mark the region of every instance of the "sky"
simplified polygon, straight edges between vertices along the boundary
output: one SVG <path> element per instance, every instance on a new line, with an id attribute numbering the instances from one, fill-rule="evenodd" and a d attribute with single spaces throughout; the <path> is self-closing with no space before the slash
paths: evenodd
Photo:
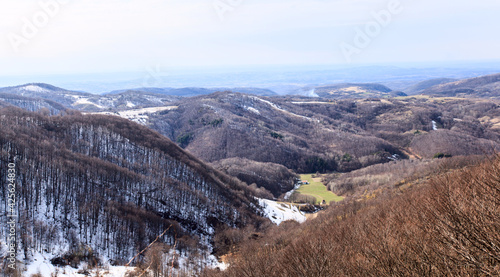
<path id="1" fill-rule="evenodd" d="M 249 66 L 344 65 L 415 62 L 478 61 L 500 60 L 500 1 L 495 0 L 254 0 L 19 0 L 0 0 L 0 76 L 15 75 L 142 71 L 149 68 Z"/>

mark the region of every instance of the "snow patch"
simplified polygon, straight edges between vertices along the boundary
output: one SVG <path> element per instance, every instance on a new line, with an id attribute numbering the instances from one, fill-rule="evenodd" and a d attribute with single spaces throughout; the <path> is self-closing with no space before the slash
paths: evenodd
<path id="1" fill-rule="evenodd" d="M 87 264 L 83 263 L 78 268 L 74 268 L 69 266 L 63 267 L 56 267 L 50 263 L 50 259 L 53 257 L 50 255 L 44 255 L 40 253 L 36 253 L 32 259 L 34 261 L 26 265 L 26 270 L 22 276 L 29 277 L 35 274 L 39 273 L 43 276 L 57 276 L 65 276 L 84 277 L 89 276 L 82 274 Z M 107 265 L 106 268 L 99 269 L 99 276 L 114 277 L 122 277 L 126 275 L 126 273 L 135 270 L 135 267 L 113 266 Z M 88 271 L 92 276 L 96 276 L 96 269 L 92 269 Z"/>
<path id="2" fill-rule="evenodd" d="M 131 120 L 140 124 L 146 125 L 147 121 L 149 118 L 148 114 L 152 114 L 158 112 L 169 110 L 174 110 L 178 108 L 178 106 L 166 106 L 164 107 L 153 107 L 140 109 L 130 110 L 115 112 L 103 112 L 91 113 L 93 114 L 97 114 L 112 115 L 119 116 L 123 118 Z"/>
<path id="3" fill-rule="evenodd" d="M 330 104 L 330 105 L 334 103 L 330 102 L 316 101 L 315 101 L 295 101 L 290 103 L 295 104 L 299 104 L 297 105 L 304 104 Z"/>
<path id="4" fill-rule="evenodd" d="M 294 192 L 300 188 L 301 184 L 301 182 L 297 182 L 292 190 L 289 191 L 285 193 L 284 198 L 286 200 L 287 200 L 292 196 Z"/>
<path id="5" fill-rule="evenodd" d="M 245 106 L 244 108 L 249 111 L 256 114 L 260 115 L 260 111 L 252 107 L 249 107 Z"/>
<path id="6" fill-rule="evenodd" d="M 27 91 L 43 93 L 48 92 L 50 91 L 48 90 L 36 85 L 27 85 L 23 87 L 20 89 Z"/>
<path id="7" fill-rule="evenodd" d="M 299 211 L 297 207 L 293 205 L 284 203 L 279 203 L 275 201 L 264 199 L 258 198 L 259 204 L 264 210 L 265 216 L 269 218 L 272 222 L 278 225 L 282 222 L 289 220 L 294 220 L 300 223 L 305 223 L 306 217 L 303 213 Z"/>
<path id="8" fill-rule="evenodd" d="M 319 120 L 317 120 L 304 116 L 293 113 L 288 111 L 273 103 L 267 100 L 262 99 L 257 97 L 251 97 L 252 99 L 260 101 L 269 105 L 273 108 L 286 114 L 297 117 L 302 118 L 309 121 L 315 121 L 319 123 Z"/>
<path id="9" fill-rule="evenodd" d="M 165 106 L 163 107 L 155 107 L 139 109 L 123 111 L 118 112 L 119 115 L 125 117 L 132 117 L 146 114 L 150 114 L 163 111 L 170 110 L 174 110 L 178 108 L 178 106 Z"/>
<path id="10" fill-rule="evenodd" d="M 400 160 L 400 156 L 398 154 L 394 154 L 388 157 L 387 158 L 392 161 L 396 161 Z"/>
<path id="11" fill-rule="evenodd" d="M 128 102 L 127 100 L 126 105 L 128 108 L 132 108 L 136 106 L 136 105 L 129 101 Z"/>
<path id="12" fill-rule="evenodd" d="M 96 107 L 101 109 L 106 108 L 102 106 L 92 102 L 90 102 L 88 98 L 81 98 L 79 99 L 73 103 L 73 106 L 80 105 L 92 105 L 96 106 Z"/>
<path id="13" fill-rule="evenodd" d="M 257 97 L 251 97 L 252 99 L 260 101 L 269 105 L 275 109 L 281 111 L 288 112 L 277 105 L 267 100 L 262 99 Z"/>
<path id="14" fill-rule="evenodd" d="M 432 121 L 432 129 L 434 130 L 438 130 L 437 122 L 433 120 Z"/>

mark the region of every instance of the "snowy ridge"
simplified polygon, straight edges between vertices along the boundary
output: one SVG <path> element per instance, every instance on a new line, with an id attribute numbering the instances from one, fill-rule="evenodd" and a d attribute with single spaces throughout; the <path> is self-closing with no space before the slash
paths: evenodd
<path id="1" fill-rule="evenodd" d="M 282 112 L 286 114 L 304 119 L 310 121 L 314 121 L 319 122 L 319 121 L 312 118 L 300 115 L 290 112 L 271 102 L 267 100 L 262 99 L 258 97 L 251 97 L 252 99 L 260 101 L 269 105 L 274 109 Z"/>
<path id="2" fill-rule="evenodd" d="M 146 124 L 148 119 L 149 119 L 148 114 L 152 114 L 158 112 L 170 110 L 174 110 L 178 108 L 178 106 L 166 106 L 164 107 L 155 107 L 130 110 L 115 112 L 101 112 L 93 113 L 91 114 L 96 114 L 113 115 L 117 116 L 137 122 L 137 123 L 145 125 Z"/>
<path id="3" fill-rule="evenodd" d="M 48 90 L 36 85 L 27 85 L 23 87 L 22 86 L 21 90 L 34 92 L 45 93 L 50 91 Z"/>
<path id="4" fill-rule="evenodd" d="M 264 199 L 258 199 L 259 205 L 263 208 L 265 216 L 269 218 L 272 222 L 278 225 L 284 221 L 290 220 L 294 220 L 301 223 L 305 222 L 306 217 L 303 213 L 299 211 L 297 207 L 287 203 L 279 203 L 275 201 Z"/>
<path id="5" fill-rule="evenodd" d="M 93 105 L 97 107 L 98 108 L 102 109 L 106 108 L 102 106 L 97 104 L 90 101 L 89 102 L 89 98 L 80 98 L 76 101 L 75 101 L 73 105 L 75 106 L 78 105 Z"/>

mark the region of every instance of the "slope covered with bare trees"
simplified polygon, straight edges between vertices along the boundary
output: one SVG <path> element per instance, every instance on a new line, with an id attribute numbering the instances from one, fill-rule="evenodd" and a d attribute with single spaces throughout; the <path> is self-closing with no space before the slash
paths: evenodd
<path id="1" fill-rule="evenodd" d="M 258 225 L 261 220 L 252 191 L 236 179 L 223 174 L 202 162 L 159 134 L 133 122 L 115 117 L 83 115 L 76 113 L 63 116 L 50 116 L 25 111 L 15 108 L 5 108 L 0 111 L 0 147 L 1 153 L 0 168 L 3 177 L 8 170 L 8 163 L 15 163 L 17 188 L 16 192 L 20 234 L 19 253 L 26 259 L 30 259 L 33 252 L 59 253 L 61 258 L 52 262 L 65 264 L 75 257 L 88 260 L 91 256 L 108 258 L 118 264 L 124 263 L 168 229 L 159 241 L 170 246 L 176 243 L 177 251 L 196 251 L 209 248 L 215 231 L 223 227 L 243 227 L 249 225 Z M 9 192 L 4 188 L 0 192 L 1 221 L 6 222 Z M 5 237 L 5 229 L 1 228 L 0 236 Z"/>
<path id="2" fill-rule="evenodd" d="M 190 152 L 208 162 L 215 162 L 229 158 L 242 158 L 259 162 L 280 164 L 299 173 L 324 172 L 346 172 L 395 159 L 405 159 L 411 156 L 430 158 L 439 153 L 454 155 L 477 155 L 488 153 L 493 149 L 499 149 L 500 129 L 497 119 L 500 114 L 498 103 L 490 100 L 451 98 L 438 98 L 422 96 L 381 99 L 357 99 L 335 100 L 321 98 L 289 97 L 260 97 L 230 92 L 221 92 L 182 100 L 174 104 L 179 108 L 150 115 L 146 124 L 171 139 Z"/>

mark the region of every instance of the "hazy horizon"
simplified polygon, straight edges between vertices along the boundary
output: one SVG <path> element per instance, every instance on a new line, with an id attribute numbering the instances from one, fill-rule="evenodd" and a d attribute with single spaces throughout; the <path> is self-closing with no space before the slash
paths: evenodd
<path id="1" fill-rule="evenodd" d="M 471 2 L 463 0 L 458 1 L 364 0 L 351 1 L 299 0 L 286 1 L 272 0 L 237 1 L 215 0 L 172 1 L 149 0 L 78 1 L 46 0 L 41 1 L 25 0 L 4 3 L 0 16 L 0 59 L 3 65 L 0 71 L 1 76 L 72 74 L 107 72 L 143 72 L 151 68 L 234 67 L 261 67 L 277 65 L 296 67 L 311 65 L 356 66 L 371 64 L 392 64 L 430 62 L 441 63 L 500 60 L 499 42 L 495 35 L 500 25 L 500 2 L 491 0 Z"/>
<path id="2" fill-rule="evenodd" d="M 337 65 L 281 66 L 276 65 L 272 66 L 208 67 L 194 67 L 174 68 L 152 67 L 146 68 L 142 71 L 118 72 L 103 72 L 75 74 L 52 74 L 36 75 L 0 76 L 0 87 L 16 86 L 31 83 L 46 83 L 66 89 L 100 94 L 116 90 L 122 90 L 140 88 L 180 88 L 189 87 L 222 88 L 252 87 L 270 89 L 280 94 L 293 90 L 314 86 L 349 82 L 364 83 L 381 83 L 395 90 L 401 90 L 419 81 L 436 78 L 454 78 L 459 79 L 491 74 L 500 73 L 500 62 L 466 62 L 422 63 L 404 63 L 380 65 L 375 64 L 342 66 Z"/>

